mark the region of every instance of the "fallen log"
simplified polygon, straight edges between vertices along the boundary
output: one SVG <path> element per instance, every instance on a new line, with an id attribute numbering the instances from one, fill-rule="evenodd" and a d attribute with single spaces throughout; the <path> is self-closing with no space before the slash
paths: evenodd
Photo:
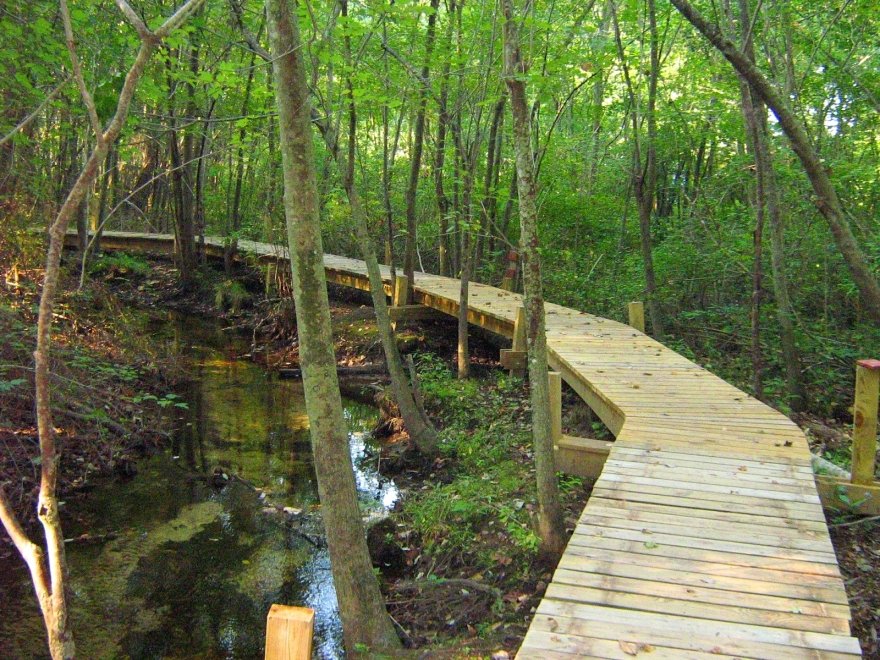
<path id="1" fill-rule="evenodd" d="M 337 373 L 339 377 L 355 376 L 362 375 L 383 375 L 387 374 L 387 369 L 385 364 L 369 364 L 365 365 L 346 366 L 342 365 L 337 365 Z M 279 378 L 285 380 L 302 379 L 302 370 L 299 368 L 284 368 L 278 370 Z"/>

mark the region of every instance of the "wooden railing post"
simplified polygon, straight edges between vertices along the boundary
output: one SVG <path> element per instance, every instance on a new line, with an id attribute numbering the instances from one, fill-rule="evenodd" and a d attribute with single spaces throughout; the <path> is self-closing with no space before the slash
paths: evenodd
<path id="1" fill-rule="evenodd" d="M 397 275 L 393 283 L 392 304 L 395 307 L 407 305 L 409 301 L 409 281 L 407 276 L 403 275 Z"/>
<path id="2" fill-rule="evenodd" d="M 514 331 L 512 341 L 512 350 L 525 352 L 527 349 L 527 343 L 526 339 L 527 335 L 525 307 L 519 306 L 517 310 L 514 326 Z"/>
<path id="3" fill-rule="evenodd" d="M 629 325 L 641 332 L 645 332 L 645 322 L 644 303 L 640 301 L 633 301 L 628 304 Z"/>
<path id="4" fill-rule="evenodd" d="M 513 291 L 516 278 L 518 263 L 518 254 L 516 250 L 509 250 L 506 257 L 507 265 L 500 286 L 503 289 L 507 291 Z"/>
<path id="5" fill-rule="evenodd" d="M 314 611 L 310 608 L 272 604 L 267 619 L 265 654 L 265 660 L 310 660 L 312 656 L 312 647 L 314 620 Z"/>
<path id="6" fill-rule="evenodd" d="M 514 325 L 511 349 L 501 349 L 501 360 L 502 367 L 509 369 L 511 376 L 516 375 L 523 375 L 527 369 L 527 342 L 526 319 L 524 307 L 520 306 L 517 310 Z"/>
<path id="7" fill-rule="evenodd" d="M 872 484 L 874 480 L 875 468 L 878 415 L 878 398 L 880 398 L 880 360 L 859 360 L 856 367 L 856 376 L 852 457 L 852 483 L 863 485 Z"/>
<path id="8" fill-rule="evenodd" d="M 551 437 L 555 447 L 562 437 L 562 380 L 560 372 L 552 371 L 548 371 L 549 399 L 549 410 L 551 421 Z"/>

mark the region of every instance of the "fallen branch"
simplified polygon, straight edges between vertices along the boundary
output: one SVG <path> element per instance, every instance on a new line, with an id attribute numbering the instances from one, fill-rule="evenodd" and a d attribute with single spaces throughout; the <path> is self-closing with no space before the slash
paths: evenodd
<path id="1" fill-rule="evenodd" d="M 394 590 L 398 591 L 413 590 L 422 591 L 428 589 L 433 589 L 450 586 L 457 587 L 467 590 L 479 591 L 490 595 L 499 600 L 503 595 L 500 589 L 471 579 L 459 578 L 448 578 L 450 579 L 426 580 L 414 580 L 398 582 L 394 585 Z"/>
<path id="2" fill-rule="evenodd" d="M 860 524 L 869 522 L 880 521 L 880 515 L 875 515 L 851 521 L 841 523 L 837 523 L 829 525 L 829 527 L 835 527 L 833 528 L 852 526 Z"/>

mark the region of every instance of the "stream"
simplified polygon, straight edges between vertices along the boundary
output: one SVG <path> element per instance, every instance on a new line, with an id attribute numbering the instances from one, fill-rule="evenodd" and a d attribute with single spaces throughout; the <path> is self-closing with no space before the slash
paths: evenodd
<path id="1" fill-rule="evenodd" d="M 65 537 L 108 535 L 109 540 L 98 544 L 69 543 L 67 547 L 71 577 L 72 617 L 79 658 L 262 658 L 266 615 L 272 603 L 303 605 L 316 610 L 315 647 L 318 658 L 341 657 L 341 630 L 327 552 L 321 540 L 322 529 L 301 382 L 280 380 L 249 360 L 234 358 L 248 350 L 249 342 L 226 331 L 215 320 L 170 314 L 167 319 L 153 319 L 145 330 L 159 352 L 187 358 L 192 380 L 176 392 L 187 408 L 170 406 L 178 430 L 166 450 L 137 464 L 138 473 L 130 480 L 103 480 L 87 496 L 72 500 L 65 514 Z M 17 554 L 0 564 L 0 657 L 48 658 L 44 633 L 28 573 Z M 365 404 L 343 400 L 359 496 L 365 516 L 381 516 L 399 497 L 394 484 L 377 473 L 375 463 L 365 458 L 379 411 Z M 220 489 L 210 483 L 217 467 L 235 477 Z"/>

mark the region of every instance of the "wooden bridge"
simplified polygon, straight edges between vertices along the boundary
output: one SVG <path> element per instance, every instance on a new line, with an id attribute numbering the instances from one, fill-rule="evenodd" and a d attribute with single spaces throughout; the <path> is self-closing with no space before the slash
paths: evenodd
<path id="1" fill-rule="evenodd" d="M 547 303 L 547 336 L 551 365 L 617 436 L 606 449 L 585 439 L 558 437 L 558 456 L 569 470 L 588 470 L 607 455 L 595 486 L 519 651 L 518 658 L 596 657 L 704 658 L 859 658 L 859 642 L 850 635 L 850 610 L 815 483 L 806 437 L 789 419 L 628 325 Z M 468 312 L 471 323 L 512 338 L 521 296 L 486 285 L 471 283 Z M 459 280 L 418 272 L 412 285 L 415 302 L 453 316 L 458 312 Z M 329 281 L 367 291 L 366 265 L 361 261 L 327 254 L 325 264 Z M 169 251 L 174 238 L 164 235 L 106 233 L 103 247 Z M 274 245 L 239 241 L 239 250 L 263 260 L 286 261 L 285 250 Z M 210 252 L 222 251 L 221 241 L 206 240 Z"/>

